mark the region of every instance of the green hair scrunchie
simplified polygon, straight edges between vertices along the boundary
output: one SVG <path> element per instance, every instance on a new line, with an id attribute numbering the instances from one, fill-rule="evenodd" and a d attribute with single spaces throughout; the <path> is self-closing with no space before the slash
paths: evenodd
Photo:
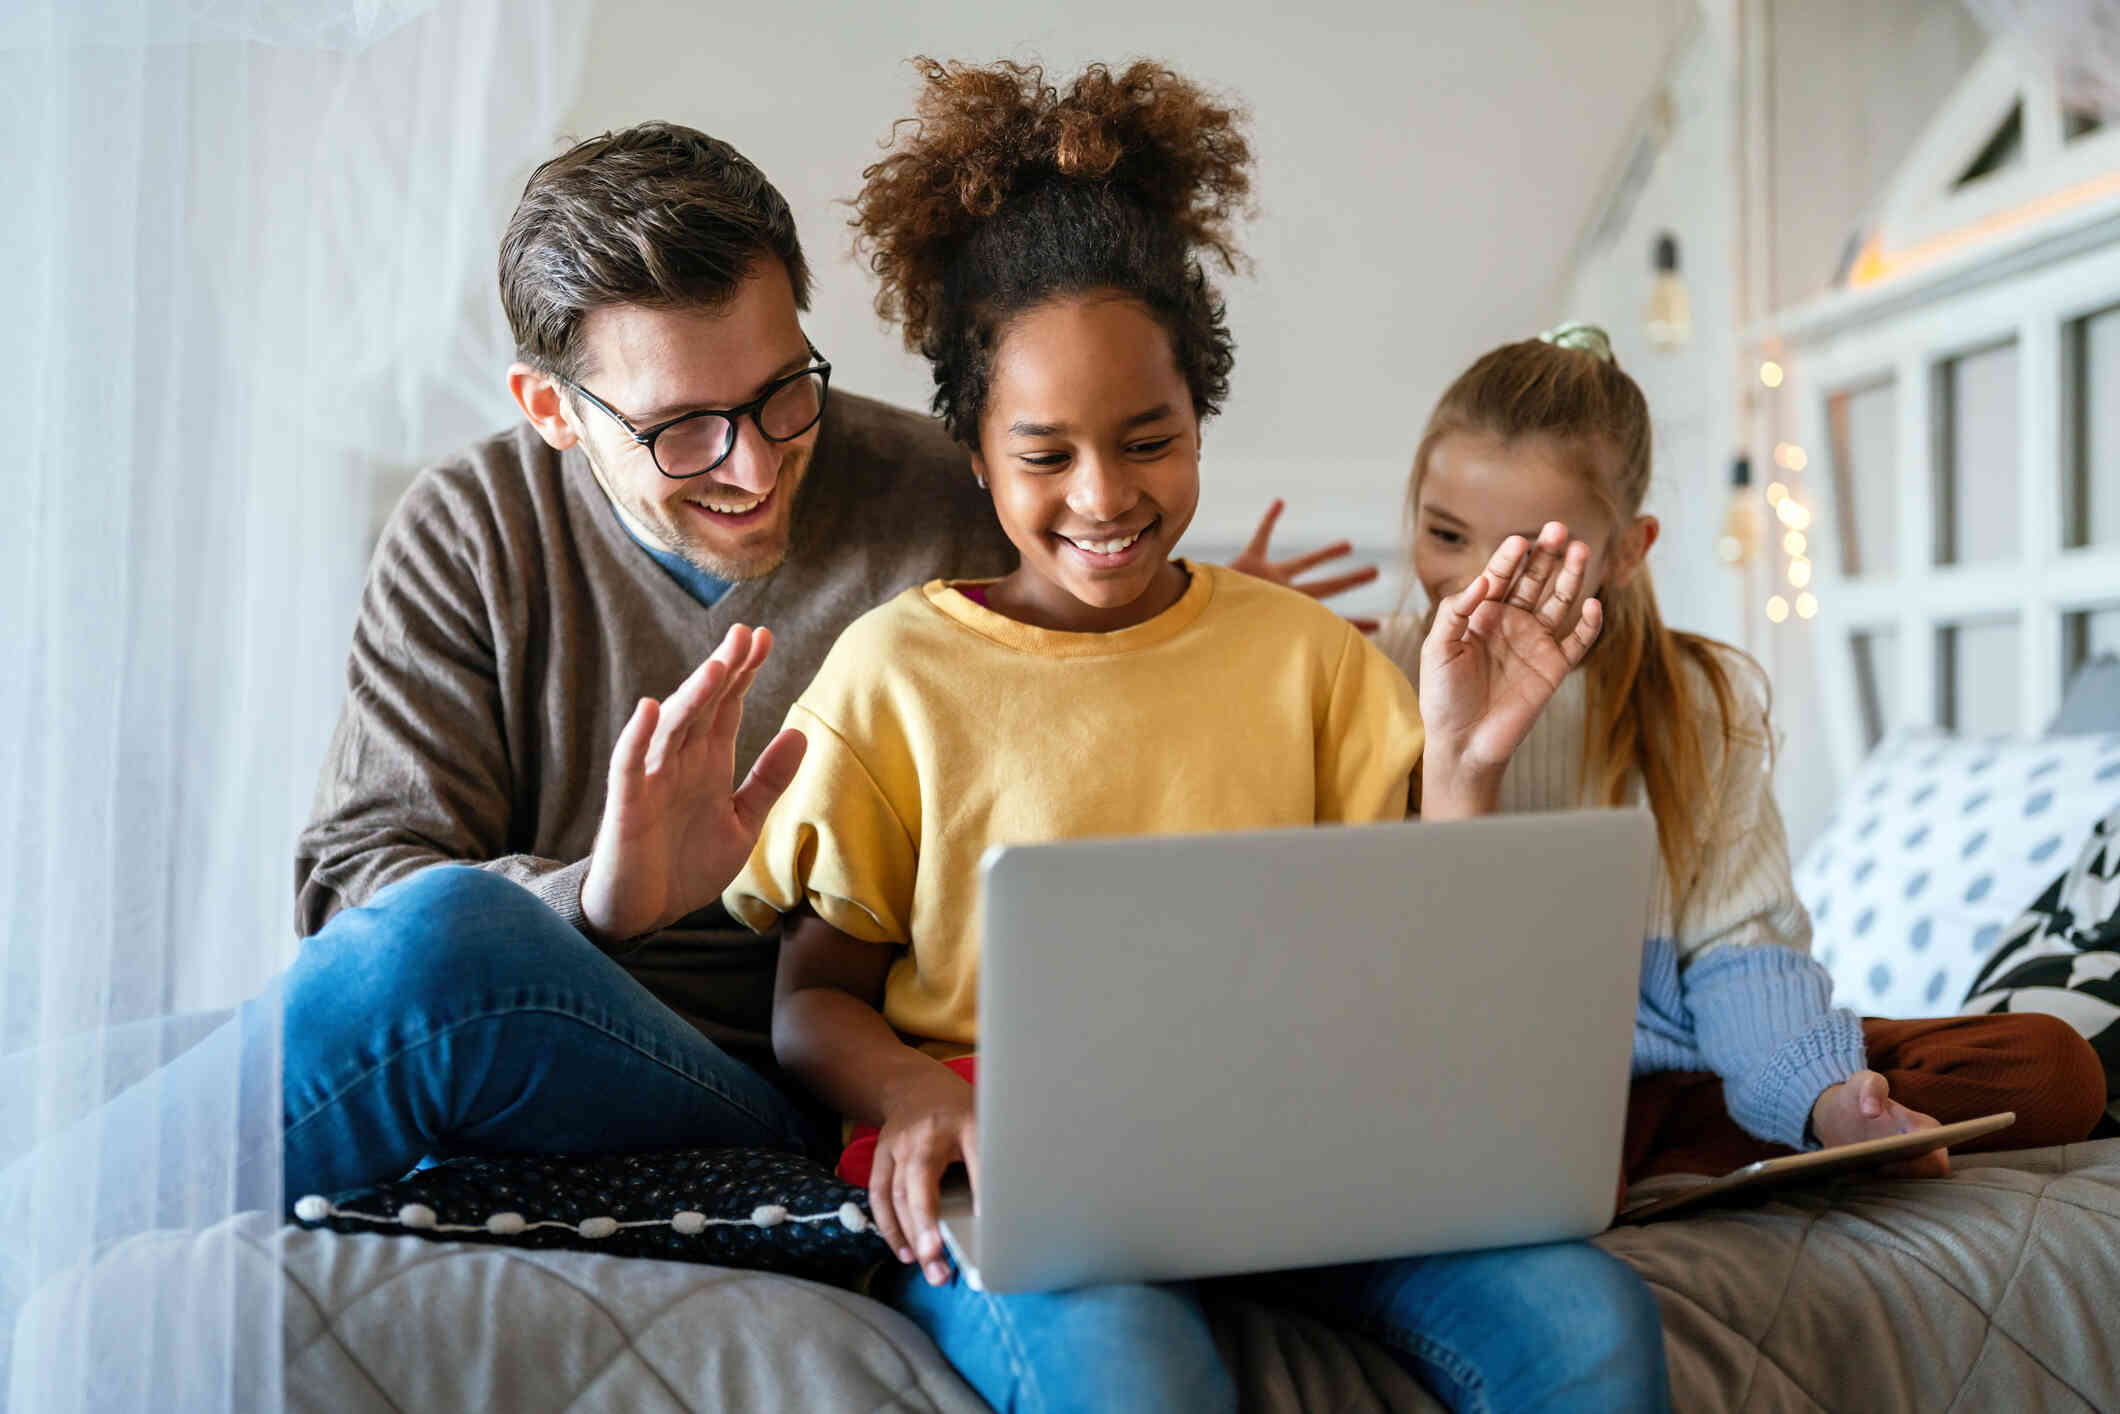
<path id="1" fill-rule="evenodd" d="M 1615 362 L 1609 335 L 1601 326 L 1585 322 L 1567 322 L 1542 332 L 1537 336 L 1540 341 L 1559 347 L 1590 353 L 1609 365 Z"/>

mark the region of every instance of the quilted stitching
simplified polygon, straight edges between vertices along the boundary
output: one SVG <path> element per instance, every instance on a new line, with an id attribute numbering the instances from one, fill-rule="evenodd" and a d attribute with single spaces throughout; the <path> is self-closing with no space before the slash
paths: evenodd
<path id="1" fill-rule="evenodd" d="M 613 1388 L 624 1388 L 626 1404 L 639 1404 L 648 1390 L 612 1384 L 614 1373 L 623 1372 L 624 1381 L 650 1382 L 678 1408 L 693 1410 L 716 1407 L 722 1391 L 697 1389 L 703 1371 L 668 1369 L 668 1354 L 653 1347 L 670 1325 L 692 1322 L 705 1329 L 728 1316 L 720 1304 L 725 1289 L 770 1281 L 778 1291 L 799 1285 L 811 1300 L 869 1337 L 862 1354 L 871 1360 L 887 1351 L 893 1369 L 866 1372 L 891 1387 L 878 1407 L 932 1412 L 955 1404 L 869 1314 L 882 1309 L 826 1286 L 704 1267 L 679 1268 L 692 1276 L 655 1307 L 615 1309 L 598 1291 L 561 1269 L 564 1255 L 488 1247 L 455 1249 L 439 1245 L 421 1248 L 422 1258 L 386 1272 L 342 1298 L 336 1309 L 324 1311 L 327 1335 L 371 1378 L 394 1409 L 408 1407 L 401 1393 L 405 1381 L 387 1382 L 360 1362 L 343 1331 L 347 1322 L 380 1301 L 404 1304 L 400 1288 L 438 1266 L 462 1260 L 467 1252 L 534 1277 L 543 1287 L 567 1292 L 565 1309 L 542 1308 L 540 1325 L 576 1324 L 592 1311 L 602 1317 L 617 1344 L 604 1359 L 579 1372 L 564 1389 L 553 1389 L 553 1412 L 610 1408 Z M 286 1277 L 301 1290 L 299 1278 L 289 1269 Z M 422 1294 L 415 1291 L 409 1304 L 417 1307 Z M 304 1289 L 304 1297 L 314 1303 L 317 1297 Z M 839 1322 L 818 1322 L 828 1329 Z"/>
<path id="2" fill-rule="evenodd" d="M 1680 1408 L 1750 1414 L 1889 1414 L 1893 1409 L 2051 1411 L 2120 1407 L 2120 1333 L 2101 1317 L 2111 1289 L 2120 1289 L 2120 1141 L 1970 1161 L 1948 1184 L 1856 1184 L 1764 1206 L 1613 1233 L 1599 1240 L 1645 1273 L 1665 1310 Z M 536 1396 L 510 1407 L 525 1414 L 619 1408 L 704 1410 L 733 1402 L 959 1414 L 978 1405 L 928 1344 L 886 1308 L 830 1286 L 709 1267 L 571 1253 L 397 1242 L 277 1229 L 265 1214 L 251 1214 L 212 1234 L 160 1234 L 121 1245 L 94 1271 L 35 1300 L 22 1319 L 59 1329 L 106 1290 L 182 1276 L 216 1241 L 242 1244 L 238 1280 L 276 1282 L 284 1294 L 289 1409 L 386 1411 L 436 1407 L 418 1362 L 462 1348 L 464 1362 L 428 1384 L 452 1393 L 522 1384 Z M 1244 1391 L 1251 1407 L 1280 1414 L 1310 1406 L 1378 1410 L 1385 1404 L 1317 1374 L 1347 1360 L 1357 1340 L 1318 1329 L 1316 1346 L 1273 1329 L 1262 1312 L 1235 1364 L 1259 1378 Z M 564 1367 L 533 1353 L 567 1327 L 575 1332 Z M 458 1342 L 448 1323 L 479 1323 L 474 1341 Z M 109 1358 L 141 1359 L 134 1347 Z"/>
<path id="3" fill-rule="evenodd" d="M 1814 1193 L 1739 1214 L 1694 1219 L 1692 1240 L 1717 1222 L 1728 1230 L 1732 1251 L 1757 1260 L 1765 1248 L 1786 1265 L 1763 1326 L 1751 1299 L 1738 1290 L 1736 1309 L 1720 1308 L 1712 1282 L 1703 1277 L 1704 1292 L 1687 1288 L 1658 1267 L 1662 1246 L 1649 1228 L 1610 1244 L 1622 1257 L 1633 1257 L 1665 1304 L 1688 1308 L 1724 1333 L 1751 1347 L 1735 1397 L 1696 1390 L 1684 1406 L 1746 1410 L 1792 1408 L 1792 1397 L 1810 1408 L 1848 1410 L 1904 1406 L 1851 1400 L 1850 1392 L 1818 1377 L 1833 1372 L 1829 1363 L 1799 1371 L 1778 1354 L 1776 1336 L 1824 1282 L 1856 1283 L 1873 1276 L 1880 1296 L 1896 1282 L 1885 1265 L 1847 1268 L 1847 1259 L 1824 1244 L 1845 1239 L 1865 1263 L 1900 1262 L 1918 1270 L 1931 1299 L 1948 1292 L 1959 1299 L 1964 1317 L 1980 1321 L 1981 1341 L 1950 1384 L 1951 1407 L 1970 1409 L 1991 1398 L 1998 1376 L 2029 1408 L 2059 1408 L 2057 1400 L 2111 1406 L 2120 1390 L 2085 1391 L 2056 1369 L 2047 1355 L 2069 1337 L 2064 1331 L 2014 1329 L 2004 1314 L 2023 1283 L 2035 1279 L 2032 1255 L 2041 1238 L 2052 1239 L 2058 1208 L 2081 1214 L 2092 1236 L 2109 1235 L 2101 1250 L 2120 1253 L 2120 1191 L 2068 1169 L 2072 1162 L 2097 1165 L 2110 1183 L 2120 1149 L 2108 1144 L 2072 1146 L 2051 1166 L 2040 1162 L 2057 1156 L 2054 1150 L 2025 1156 L 2036 1172 L 2016 1171 L 2022 1184 L 1983 1182 L 1993 1167 L 1972 1168 L 1951 1187 L 1984 1196 L 1982 1235 L 1993 1239 L 1995 1218 L 2007 1211 L 2009 1251 L 2002 1283 L 1985 1306 L 1927 1254 L 1903 1239 L 1884 1218 L 1896 1217 L 1931 1235 L 1953 1236 L 1955 1217 L 1924 1203 L 1875 1211 L 1875 1203 L 1918 1193 L 1911 1185 L 1853 1189 L 1832 1202 Z M 2112 1277 L 2088 1254 L 2075 1280 L 2099 1285 Z M 1892 1354 L 1924 1361 L 1932 1375 L 1949 1352 L 1932 1349 Z"/>

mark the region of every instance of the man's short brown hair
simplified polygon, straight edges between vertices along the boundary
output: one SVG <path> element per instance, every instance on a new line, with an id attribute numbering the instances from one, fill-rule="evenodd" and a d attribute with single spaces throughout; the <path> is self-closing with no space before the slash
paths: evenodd
<path id="1" fill-rule="evenodd" d="M 584 314 L 607 304 L 712 308 L 729 301 L 763 255 L 784 264 L 799 310 L 809 308 L 810 276 L 787 201 L 758 168 L 729 144 L 675 123 L 649 122 L 581 142 L 536 168 L 500 244 L 500 295 L 522 361 L 549 374 L 574 378 L 583 364 L 576 337 Z"/>

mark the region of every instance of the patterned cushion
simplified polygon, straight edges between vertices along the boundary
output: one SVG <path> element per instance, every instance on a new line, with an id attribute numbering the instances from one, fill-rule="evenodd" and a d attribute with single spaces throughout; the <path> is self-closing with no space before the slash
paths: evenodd
<path id="1" fill-rule="evenodd" d="M 2006 933 L 1998 949 L 1979 974 L 1963 1008 L 1966 1013 L 2043 1012 L 2065 1019 L 2091 1042 L 2105 1064 L 2112 1118 L 2120 1122 L 2120 810 L 2100 821 L 2073 864 Z"/>
<path id="2" fill-rule="evenodd" d="M 1827 826 L 1796 869 L 1796 886 L 1814 922 L 1814 953 L 1834 977 L 1836 1001 L 1871 1016 L 1943 1015 L 1952 1009 L 2012 922 L 2078 848 L 2098 819 L 2120 805 L 2120 735 L 2033 740 L 1956 738 L 1932 729 L 1907 729 L 1890 736 L 1861 768 Z"/>
<path id="3" fill-rule="evenodd" d="M 847 1277 L 892 1255 L 870 1226 L 865 1193 L 803 1157 L 762 1149 L 706 1148 L 662 1153 L 599 1157 L 535 1156 L 455 1158 L 369 1188 L 303 1197 L 294 1205 L 297 1224 L 347 1233 L 397 1233 L 441 1241 L 496 1243 L 532 1248 L 567 1248 L 828 1277 Z"/>

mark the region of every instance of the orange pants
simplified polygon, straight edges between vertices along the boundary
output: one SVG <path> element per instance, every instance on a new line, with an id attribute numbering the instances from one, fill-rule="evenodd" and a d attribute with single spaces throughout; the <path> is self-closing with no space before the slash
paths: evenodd
<path id="1" fill-rule="evenodd" d="M 2066 1022 L 2046 1014 L 2008 1013 L 1912 1020 L 1864 1019 L 1863 1026 L 1869 1066 L 1886 1077 L 1893 1100 L 1945 1123 L 2011 1110 L 2019 1117 L 2013 1126 L 1962 1146 L 1969 1151 L 2029 1148 L 2083 1141 L 2108 1105 L 2104 1067 L 2090 1044 Z M 1755 1161 L 1792 1152 L 1744 1132 L 1727 1113 L 1720 1078 L 1710 1072 L 1668 1072 L 1637 1077 L 1631 1090 L 1623 1153 L 1623 1169 L 1628 1183 L 1667 1173 L 1718 1175 Z"/>

